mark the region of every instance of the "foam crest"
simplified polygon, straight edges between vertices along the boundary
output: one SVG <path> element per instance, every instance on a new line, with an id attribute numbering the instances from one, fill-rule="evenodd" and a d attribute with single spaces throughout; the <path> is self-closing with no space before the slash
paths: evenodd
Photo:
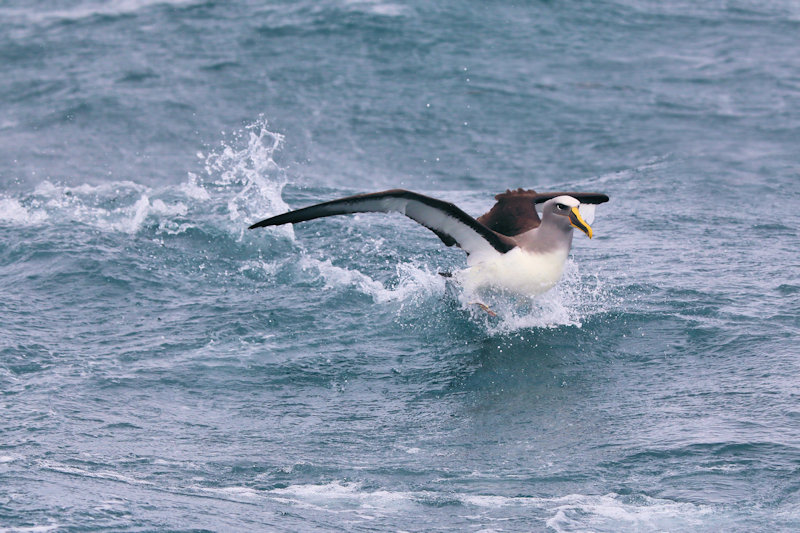
<path id="1" fill-rule="evenodd" d="M 52 461 L 39 461 L 39 467 L 45 470 L 82 477 L 100 479 L 111 480 L 133 485 L 153 485 L 151 482 L 133 477 L 124 475 L 114 471 L 106 470 L 100 470 L 94 471 L 74 466 Z"/>
<path id="2" fill-rule="evenodd" d="M 5 222 L 14 224 L 25 225 L 39 224 L 47 219 L 47 213 L 42 210 L 36 209 L 30 209 L 22 205 L 19 200 L 12 198 L 0 197 L 0 222 Z"/>
<path id="3" fill-rule="evenodd" d="M 430 491 L 414 491 L 368 490 L 362 483 L 336 481 L 323 484 L 299 484 L 267 491 L 264 496 L 296 505 L 334 513 L 350 512 L 359 513 L 366 511 L 388 514 L 402 511 L 412 505 L 440 502 L 456 503 L 479 512 L 482 521 L 507 520 L 509 512 L 535 513 L 546 518 L 547 527 L 558 532 L 577 531 L 668 531 L 692 529 L 707 523 L 713 510 L 709 507 L 642 496 L 624 497 L 614 493 L 603 495 L 572 494 L 560 497 L 544 498 L 525 496 L 508 496 L 487 494 L 451 493 L 443 494 Z M 492 517 L 493 511 L 501 511 L 497 518 Z M 463 518 L 476 518 L 465 514 Z"/>
<path id="4" fill-rule="evenodd" d="M 152 215 L 164 218 L 168 220 L 176 216 L 182 216 L 187 214 L 188 210 L 187 206 L 180 202 L 170 205 L 166 204 L 162 199 L 155 199 L 152 203 L 147 195 L 143 195 L 131 206 L 116 210 L 111 214 L 122 214 L 118 222 L 112 223 L 111 227 L 116 230 L 131 234 L 133 234 L 139 231 L 148 217 Z M 163 220 L 159 227 L 168 231 L 168 226 Z"/>
<path id="5" fill-rule="evenodd" d="M 198 492 L 230 501 L 242 501 L 249 502 L 256 499 L 260 496 L 259 492 L 255 489 L 242 486 L 231 486 L 227 487 L 216 488 L 206 487 L 189 487 Z"/>
<path id="6" fill-rule="evenodd" d="M 399 491 L 378 490 L 366 491 L 361 483 L 347 483 L 335 481 L 327 484 L 312 484 L 292 485 L 288 487 L 269 491 L 270 496 L 304 506 L 332 512 L 339 512 L 343 510 L 359 510 L 368 509 L 374 511 L 390 512 L 397 509 L 412 500 L 414 493 Z"/>
<path id="7" fill-rule="evenodd" d="M 300 259 L 300 266 L 303 271 L 311 269 L 316 271 L 325 283 L 324 290 L 330 290 L 343 287 L 354 287 L 363 293 L 371 296 L 374 298 L 385 291 L 383 284 L 362 273 L 357 270 L 353 270 L 333 265 L 330 259 L 320 260 L 304 256 Z"/>
<path id="8" fill-rule="evenodd" d="M 91 1 L 84 2 L 67 9 L 45 10 L 4 10 L 4 13 L 26 18 L 32 22 L 39 23 L 57 21 L 76 21 L 96 16 L 107 16 L 111 17 L 131 14 L 155 5 L 170 5 L 177 6 L 194 4 L 196 0 L 123 0 L 110 3 Z"/>
<path id="9" fill-rule="evenodd" d="M 399 17 L 406 14 L 407 6 L 395 3 L 386 3 L 379 0 L 346 0 L 345 4 L 350 10 L 388 17 Z"/>
<path id="10" fill-rule="evenodd" d="M 552 500 L 550 508 L 556 513 L 545 523 L 548 527 L 558 532 L 594 530 L 595 531 L 618 531 L 622 530 L 649 531 L 669 531 L 693 529 L 703 524 L 711 512 L 709 508 L 688 503 L 683 503 L 640 496 L 633 500 L 626 500 L 615 493 L 595 496 L 575 494 Z"/>
<path id="11" fill-rule="evenodd" d="M 46 180 L 38 185 L 31 196 L 26 200 L 31 206 L 26 208 L 17 199 L 0 199 L 1 214 L 0 219 L 10 216 L 12 221 L 25 225 L 42 223 L 52 218 L 60 223 L 66 220 L 79 222 L 103 230 L 133 234 L 141 230 L 148 218 L 154 217 L 163 221 L 188 214 L 189 207 L 181 202 L 170 202 L 157 198 L 151 201 L 150 197 L 153 191 L 147 187 L 129 181 L 113 182 L 96 186 L 85 184 L 73 187 L 54 184 Z"/>
<path id="12" fill-rule="evenodd" d="M 35 190 L 35 193 L 45 196 L 52 196 L 85 197 L 94 196 L 98 197 L 119 196 L 146 192 L 150 189 L 143 185 L 127 180 L 110 182 L 97 185 L 83 184 L 75 186 L 63 186 L 54 184 L 46 180 L 38 185 Z"/>
<path id="13" fill-rule="evenodd" d="M 0 533 L 44 533 L 52 531 L 56 531 L 63 526 L 56 524 L 49 524 L 51 525 L 31 526 L 20 527 L 6 528 L 0 528 Z"/>

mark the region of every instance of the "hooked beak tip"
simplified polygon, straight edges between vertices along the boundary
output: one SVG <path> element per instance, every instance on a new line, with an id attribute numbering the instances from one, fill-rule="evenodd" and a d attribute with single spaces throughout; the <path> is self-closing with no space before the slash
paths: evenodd
<path id="1" fill-rule="evenodd" d="M 582 231 L 591 239 L 593 236 L 593 231 L 591 227 L 583 219 L 577 207 L 573 207 L 571 211 L 569 217 L 570 222 L 572 226 Z"/>

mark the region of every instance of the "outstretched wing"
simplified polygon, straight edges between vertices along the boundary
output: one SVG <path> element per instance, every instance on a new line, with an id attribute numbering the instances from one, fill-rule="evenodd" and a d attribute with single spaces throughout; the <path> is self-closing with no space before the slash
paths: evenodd
<path id="1" fill-rule="evenodd" d="M 533 190 L 525 190 L 521 188 L 513 191 L 509 190 L 495 196 L 497 202 L 490 211 L 481 216 L 477 220 L 488 228 L 502 235 L 509 236 L 515 236 L 540 226 L 541 221 L 535 207 L 535 205 L 562 195 L 567 195 L 575 198 L 583 204 L 597 204 L 609 201 L 608 195 L 597 193 L 561 192 L 552 192 L 538 193 Z"/>
<path id="2" fill-rule="evenodd" d="M 302 222 L 328 216 L 367 212 L 399 212 L 431 230 L 448 246 L 457 245 L 469 254 L 493 251 L 504 253 L 517 246 L 512 240 L 491 230 L 453 204 L 410 191 L 399 189 L 359 195 L 330 201 L 292 211 L 266 219 L 251 225 L 250 229 L 261 227 Z"/>

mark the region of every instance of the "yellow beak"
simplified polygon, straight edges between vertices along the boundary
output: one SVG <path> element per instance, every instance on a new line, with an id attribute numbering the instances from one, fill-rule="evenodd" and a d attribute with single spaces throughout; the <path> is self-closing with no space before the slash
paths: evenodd
<path id="1" fill-rule="evenodd" d="M 590 239 L 592 238 L 593 234 L 592 228 L 584 221 L 577 207 L 573 207 L 569 215 L 569 219 L 572 226 L 582 231 L 587 234 Z"/>

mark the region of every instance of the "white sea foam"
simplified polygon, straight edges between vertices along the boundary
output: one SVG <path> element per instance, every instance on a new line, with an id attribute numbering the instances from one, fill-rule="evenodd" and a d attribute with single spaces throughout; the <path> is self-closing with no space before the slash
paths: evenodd
<path id="1" fill-rule="evenodd" d="M 247 260 L 246 259 L 239 268 L 239 272 L 254 272 L 263 274 L 269 277 L 275 276 L 282 267 L 287 263 L 288 259 L 281 261 Z"/>
<path id="2" fill-rule="evenodd" d="M 323 290 L 330 291 L 351 288 L 371 297 L 376 304 L 392 302 L 409 303 L 424 301 L 435 297 L 444 298 L 448 283 L 454 288 L 454 295 L 461 307 L 469 313 L 476 322 L 484 324 L 489 334 L 506 334 L 525 329 L 570 326 L 581 327 L 584 319 L 593 314 L 607 310 L 608 300 L 600 285 L 599 277 L 583 279 L 576 264 L 571 260 L 567 262 L 563 279 L 556 287 L 545 293 L 532 298 L 504 293 L 482 292 L 478 294 L 465 290 L 454 281 L 448 281 L 424 265 L 413 263 L 401 263 L 396 266 L 396 283 L 384 283 L 356 269 L 334 265 L 331 259 L 319 259 L 303 254 L 298 263 L 305 275 L 317 275 L 325 282 Z M 258 262 L 242 266 L 248 270 L 262 270 L 268 275 L 274 275 L 281 266 L 277 264 Z M 490 316 L 484 305 L 496 316 Z"/>
<path id="3" fill-rule="evenodd" d="M 57 530 L 62 527 L 58 524 L 49 524 L 47 525 L 32 526 L 20 527 L 12 527 L 10 528 L 0 527 L 0 533 L 44 533 Z"/>
<path id="4" fill-rule="evenodd" d="M 467 310 L 475 320 L 485 325 L 489 334 L 506 334 L 525 329 L 540 328 L 552 328 L 566 326 L 581 327 L 584 319 L 593 314 L 607 309 L 608 299 L 601 288 L 599 276 L 592 279 L 582 279 L 578 265 L 573 261 L 568 259 L 561 281 L 552 289 L 533 298 L 505 293 L 484 291 L 479 293 L 464 291 L 459 292 L 457 297 L 463 309 Z M 496 316 L 493 317 L 477 303 L 487 306 Z"/>
<path id="5" fill-rule="evenodd" d="M 38 224 L 47 219 L 47 214 L 43 210 L 37 209 L 29 209 L 22 205 L 19 200 L 12 198 L 0 197 L 0 222 L 9 222 L 15 224 L 25 225 Z"/>
<path id="6" fill-rule="evenodd" d="M 37 185 L 34 191 L 35 195 L 42 196 L 48 198 L 64 200 L 70 198 L 75 198 L 83 196 L 93 196 L 97 197 L 118 196 L 131 193 L 141 193 L 150 190 L 146 186 L 128 180 L 108 182 L 98 185 L 83 184 L 75 186 L 58 185 L 46 180 Z"/>
<path id="7" fill-rule="evenodd" d="M 132 234 L 139 231 L 147 218 L 154 215 L 159 217 L 163 217 L 168 219 L 172 217 L 186 215 L 188 209 L 186 205 L 180 202 L 170 205 L 166 204 L 163 200 L 157 199 L 151 202 L 147 195 L 143 194 L 133 205 L 111 211 L 108 217 L 117 222 L 110 222 L 109 227 L 116 230 Z"/>
<path id="8" fill-rule="evenodd" d="M 323 484 L 302 484 L 266 491 L 263 496 L 299 506 L 335 513 L 370 511 L 374 514 L 390 514 L 400 512 L 411 506 L 436 501 L 457 501 L 467 508 L 461 518 L 485 521 L 509 520 L 509 513 L 532 512 L 545 518 L 548 528 L 557 531 L 635 530 L 658 531 L 692 529 L 706 522 L 713 511 L 710 507 L 640 496 L 633 498 L 623 497 L 613 493 L 602 495 L 571 494 L 552 498 L 484 494 L 454 493 L 441 494 L 433 491 L 398 491 L 366 489 L 363 483 L 335 481 Z M 495 511 L 501 511 L 497 517 L 492 516 Z"/>
<path id="9" fill-rule="evenodd" d="M 250 501 L 260 497 L 260 492 L 257 490 L 249 487 L 239 486 L 230 486 L 217 488 L 209 487 L 190 487 L 194 490 L 203 493 L 215 495 L 225 499 Z"/>
<path id="10" fill-rule="evenodd" d="M 273 489 L 267 493 L 271 497 L 287 501 L 297 505 L 333 512 L 342 512 L 368 510 L 389 513 L 397 511 L 411 503 L 415 493 L 399 491 L 375 490 L 363 490 L 363 485 L 359 483 L 345 483 L 337 481 L 325 484 L 304 484 L 294 485 L 281 489 Z"/>
<path id="11" fill-rule="evenodd" d="M 404 5 L 393 3 L 387 3 L 380 0 L 345 0 L 345 5 L 351 10 L 356 11 L 389 17 L 399 17 L 405 15 L 408 8 Z"/>
<path id="12" fill-rule="evenodd" d="M 132 206 L 115 210 L 113 212 L 122 213 L 129 216 L 121 217 L 118 221 L 110 223 L 110 227 L 119 231 L 132 234 L 137 232 L 142 225 L 148 214 L 150 209 L 150 204 L 149 199 L 146 195 L 142 195 Z"/>
<path id="13" fill-rule="evenodd" d="M 303 271 L 314 270 L 322 277 L 325 282 L 324 290 L 330 290 L 340 287 L 355 287 L 360 291 L 376 298 L 386 291 L 383 284 L 356 270 L 352 270 L 345 268 L 333 265 L 330 259 L 320 260 L 303 255 L 299 263 Z"/>
<path id="14" fill-rule="evenodd" d="M 205 201 L 210 200 L 210 196 L 207 190 L 198 183 L 199 178 L 196 174 L 189 172 L 187 181 L 179 185 L 178 189 L 182 192 L 189 198 L 194 200 Z"/>
<path id="15" fill-rule="evenodd" d="M 128 181 L 114 182 L 96 186 L 86 184 L 75 186 L 57 185 L 45 180 L 37 186 L 32 195 L 31 208 L 22 207 L 17 199 L 8 199 L 8 208 L 1 211 L 12 215 L 16 222 L 26 224 L 41 223 L 53 217 L 61 223 L 66 219 L 86 224 L 105 231 L 115 231 L 132 234 L 140 231 L 149 218 L 164 220 L 186 215 L 190 208 L 182 202 L 168 202 L 159 198 L 151 200 L 153 190 L 145 186 Z M 119 207 L 109 207 L 115 204 Z"/>
<path id="16" fill-rule="evenodd" d="M 554 531 L 583 531 L 587 530 L 666 531 L 691 530 L 704 523 L 712 511 L 708 507 L 640 496 L 634 501 L 626 501 L 618 495 L 613 493 L 604 495 L 588 495 L 574 494 L 551 500 L 549 508 L 554 514 L 545 524 Z"/>
<path id="17" fill-rule="evenodd" d="M 330 259 L 321 260 L 303 255 L 299 263 L 302 269 L 316 271 L 325 282 L 324 290 L 330 290 L 347 287 L 352 287 L 365 294 L 371 296 L 376 303 L 411 301 L 416 298 L 427 297 L 444 292 L 444 282 L 442 278 L 423 267 L 413 264 L 403 263 L 396 265 L 397 284 L 393 287 L 388 287 L 382 283 L 359 271 L 333 265 Z"/>
<path id="18" fill-rule="evenodd" d="M 1 14 L 27 18 L 30 22 L 38 23 L 62 20 L 67 21 L 74 21 L 96 16 L 118 16 L 133 13 L 155 5 L 190 5 L 198 0 L 120 0 L 110 3 L 94 0 L 80 3 L 68 9 L 56 9 L 52 10 L 42 9 L 2 9 Z"/>
<path id="19" fill-rule="evenodd" d="M 287 180 L 282 169 L 272 158 L 282 143 L 282 135 L 268 131 L 265 119 L 261 118 L 250 126 L 234 134 L 231 139 L 207 155 L 199 154 L 203 159 L 205 174 L 202 178 L 197 174 L 189 172 L 184 183 L 155 188 L 130 181 L 114 181 L 96 185 L 87 184 L 73 185 L 59 184 L 46 180 L 38 184 L 32 193 L 16 197 L 0 195 L 0 222 L 24 226 L 73 221 L 104 231 L 135 234 L 148 227 L 155 227 L 157 232 L 175 236 L 203 223 L 221 226 L 236 234 L 243 235 L 248 223 L 268 215 L 286 211 L 288 207 L 281 197 L 281 191 Z M 293 239 L 293 230 L 290 225 L 270 230 Z"/>
<path id="20" fill-rule="evenodd" d="M 529 503 L 530 499 L 524 498 L 512 498 L 503 496 L 487 495 L 463 495 L 459 498 L 462 503 L 473 506 L 491 508 L 497 508 L 507 506 L 517 502 Z"/>
<path id="21" fill-rule="evenodd" d="M 43 469 L 83 477 L 111 480 L 129 484 L 140 485 L 153 485 L 150 482 L 115 472 L 111 471 L 100 470 L 94 471 L 50 461 L 40 461 L 39 466 Z"/>

